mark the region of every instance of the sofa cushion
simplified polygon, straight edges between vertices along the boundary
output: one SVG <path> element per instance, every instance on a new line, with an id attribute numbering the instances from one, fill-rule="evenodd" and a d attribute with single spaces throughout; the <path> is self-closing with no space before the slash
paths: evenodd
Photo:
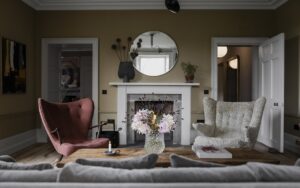
<path id="1" fill-rule="evenodd" d="M 0 161 L 0 170 L 40 170 L 53 169 L 53 167 L 52 165 L 48 163 L 32 164 L 25 164 L 21 163 L 9 162 Z"/>
<path id="2" fill-rule="evenodd" d="M 158 160 L 158 155 L 156 154 L 148 154 L 148 155 L 136 157 L 120 159 L 113 159 L 105 158 L 99 159 L 101 158 L 95 159 L 78 159 L 77 158 L 76 163 L 84 165 L 95 166 L 110 167 L 114 168 L 131 169 L 145 169 L 154 168 L 156 164 L 157 158 Z"/>
<path id="3" fill-rule="evenodd" d="M 58 173 L 61 170 L 59 169 L 54 169 L 50 170 L 46 170 L 42 171 L 38 170 L 0 170 L 0 182 L 56 182 Z"/>
<path id="4" fill-rule="evenodd" d="M 0 157 L 0 161 L 11 162 L 16 162 L 16 160 L 12 157 L 8 155 L 1 155 Z"/>
<path id="5" fill-rule="evenodd" d="M 139 182 L 197 182 L 252 182 L 256 181 L 256 177 L 246 164 L 242 166 L 228 167 L 202 168 L 165 168 L 143 169 L 132 169 L 134 170 L 112 168 L 102 167 L 86 166 L 75 163 L 70 163 L 64 167 L 61 171 L 58 176 L 58 181 L 61 182 L 110 182 L 132 182 L 130 183 Z"/>
<path id="6" fill-rule="evenodd" d="M 172 154 L 171 153 L 170 158 L 171 167 L 224 167 L 225 165 L 214 163 L 197 160 L 194 160 L 186 157 L 175 154 Z"/>
<path id="7" fill-rule="evenodd" d="M 258 181 L 263 182 L 300 182 L 300 168 L 296 166 L 278 165 L 260 163 L 250 162 L 246 164 L 256 175 Z"/>

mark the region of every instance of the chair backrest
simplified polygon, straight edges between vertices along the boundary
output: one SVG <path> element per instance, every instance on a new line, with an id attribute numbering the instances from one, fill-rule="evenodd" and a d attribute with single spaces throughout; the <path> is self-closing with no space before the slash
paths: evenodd
<path id="1" fill-rule="evenodd" d="M 57 134 L 51 134 L 51 131 L 57 128 L 59 132 L 62 139 L 73 139 L 71 140 L 80 139 L 87 139 L 88 135 L 89 128 L 91 125 L 93 114 L 94 107 L 92 99 L 87 98 L 72 102 L 64 103 L 51 103 L 39 98 L 38 100 L 39 112 L 44 126 L 51 141 L 58 142 Z"/>
<path id="2" fill-rule="evenodd" d="M 210 98 L 204 98 L 203 103 L 204 101 L 204 107 L 205 123 L 209 125 L 213 125 L 216 127 L 215 132 L 215 136 L 219 136 L 225 138 L 240 137 L 245 127 L 250 126 L 256 127 L 260 126 L 261 118 L 263 111 L 265 103 L 265 99 L 266 98 L 262 97 L 252 102 L 230 102 L 216 101 Z M 253 121 L 254 118 L 257 121 Z"/>

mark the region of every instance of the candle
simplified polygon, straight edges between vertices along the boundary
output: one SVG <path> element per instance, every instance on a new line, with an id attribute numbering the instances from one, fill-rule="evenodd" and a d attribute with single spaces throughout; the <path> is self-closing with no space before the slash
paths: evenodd
<path id="1" fill-rule="evenodd" d="M 152 120 L 152 124 L 155 124 L 156 122 L 156 115 L 154 113 Z"/>
<path id="2" fill-rule="evenodd" d="M 111 141 L 109 141 L 108 148 L 108 152 L 110 152 L 111 154 L 112 150 L 111 145 Z"/>

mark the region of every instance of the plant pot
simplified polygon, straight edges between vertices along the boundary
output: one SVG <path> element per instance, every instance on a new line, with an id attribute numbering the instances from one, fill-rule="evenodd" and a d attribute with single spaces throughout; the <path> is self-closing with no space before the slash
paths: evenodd
<path id="1" fill-rule="evenodd" d="M 186 82 L 189 83 L 193 83 L 194 81 L 194 75 L 185 75 Z"/>
<path id="2" fill-rule="evenodd" d="M 120 62 L 118 70 L 118 77 L 121 79 L 123 79 L 123 82 L 128 82 L 132 79 L 133 79 L 135 75 L 135 71 L 133 65 L 131 61 L 126 61 L 124 62 Z"/>

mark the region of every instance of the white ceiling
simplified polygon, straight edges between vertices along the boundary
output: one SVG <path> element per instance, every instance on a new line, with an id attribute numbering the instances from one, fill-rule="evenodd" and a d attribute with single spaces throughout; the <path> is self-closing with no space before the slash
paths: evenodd
<path id="1" fill-rule="evenodd" d="M 165 9 L 164 0 L 21 0 L 30 6 L 37 10 L 158 10 Z M 245 10 L 250 9 L 275 9 L 283 4 L 289 0 L 178 0 L 181 6 L 181 9 L 239 9 Z"/>

